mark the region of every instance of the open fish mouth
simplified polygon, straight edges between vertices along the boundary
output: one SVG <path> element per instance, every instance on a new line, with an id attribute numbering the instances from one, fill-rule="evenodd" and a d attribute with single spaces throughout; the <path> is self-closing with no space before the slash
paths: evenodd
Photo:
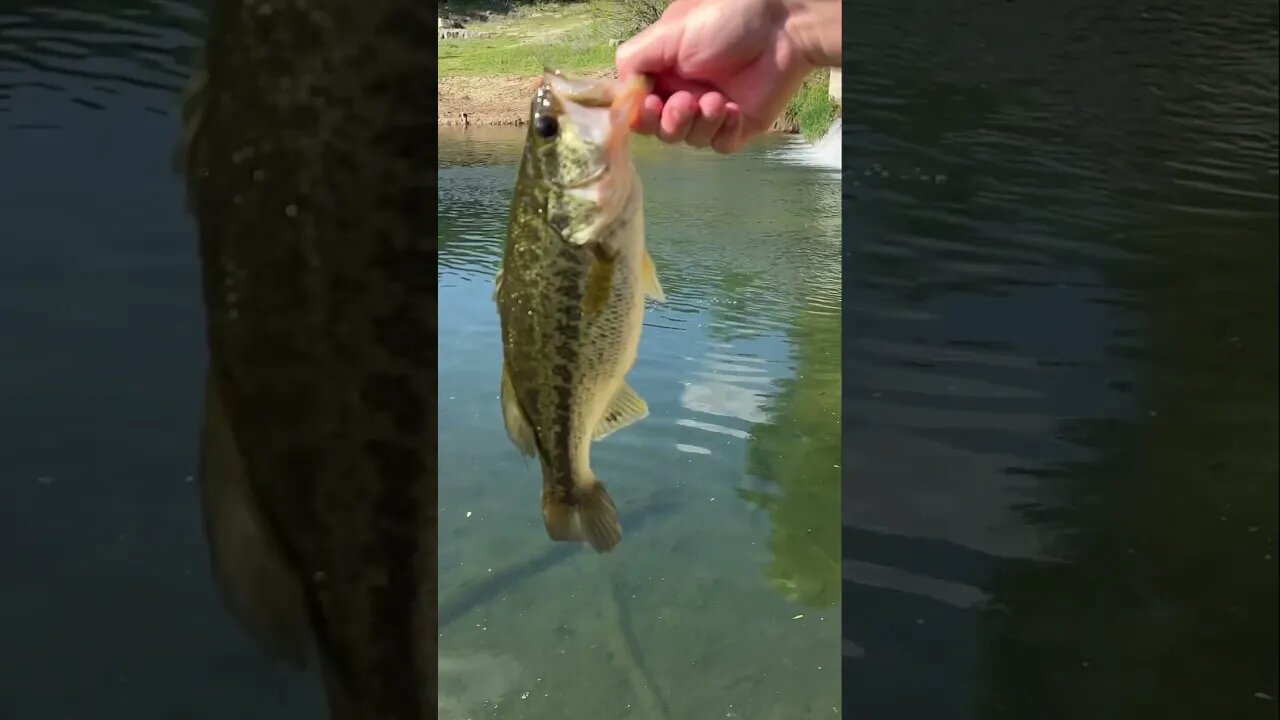
<path id="1" fill-rule="evenodd" d="M 610 162 L 625 154 L 627 137 L 652 86 L 651 80 L 645 75 L 635 76 L 625 82 L 609 79 L 571 78 L 550 67 L 544 67 L 543 83 L 554 95 L 576 126 L 604 148 Z"/>

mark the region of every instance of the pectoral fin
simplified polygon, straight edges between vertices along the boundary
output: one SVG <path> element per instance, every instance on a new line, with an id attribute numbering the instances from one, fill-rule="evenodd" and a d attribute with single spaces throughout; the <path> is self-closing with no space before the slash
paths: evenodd
<path id="1" fill-rule="evenodd" d="M 307 606 L 300 575 L 286 554 L 283 544 L 275 532 L 249 478 L 216 383 L 207 382 L 204 425 L 201 446 L 200 480 L 204 521 L 213 576 L 233 616 L 272 656 L 298 666 L 304 666 L 311 643 Z"/>
<path id="2" fill-rule="evenodd" d="M 608 409 L 600 422 L 597 426 L 593 435 L 593 440 L 598 441 L 617 431 L 643 419 L 648 416 L 649 412 L 646 402 L 631 388 L 624 382 L 616 393 Z"/>
<path id="3" fill-rule="evenodd" d="M 497 301 L 501 290 L 503 274 L 503 269 L 499 268 L 495 274 L 494 281 L 494 288 L 492 297 L 495 302 Z"/>
<path id="4" fill-rule="evenodd" d="M 536 440 L 532 426 L 528 421 L 517 401 L 516 394 L 504 362 L 500 395 L 505 427 L 510 438 L 523 455 L 531 457 L 536 453 Z"/>
<path id="5" fill-rule="evenodd" d="M 656 273 L 656 268 L 647 249 L 644 254 L 642 266 L 641 279 L 642 286 L 646 296 L 654 299 L 659 302 L 665 302 L 666 298 Z"/>

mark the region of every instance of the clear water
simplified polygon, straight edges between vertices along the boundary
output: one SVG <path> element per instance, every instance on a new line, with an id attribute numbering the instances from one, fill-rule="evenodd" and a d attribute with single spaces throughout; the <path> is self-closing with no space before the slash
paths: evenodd
<path id="1" fill-rule="evenodd" d="M 440 422 L 441 712 L 451 718 L 751 718 L 785 720 L 834 717 L 839 713 L 839 443 L 840 350 L 839 175 L 777 160 L 791 148 L 775 140 L 734 158 L 675 150 L 645 142 L 635 152 L 645 184 L 649 246 L 669 300 L 650 305 L 632 385 L 650 403 L 650 417 L 594 446 L 593 466 L 619 504 L 627 534 L 619 550 L 605 556 L 547 541 L 538 505 L 540 478 L 536 463 L 526 463 L 505 436 L 497 399 L 501 352 L 496 311 L 491 297 L 523 135 L 519 130 L 440 131 Z"/>

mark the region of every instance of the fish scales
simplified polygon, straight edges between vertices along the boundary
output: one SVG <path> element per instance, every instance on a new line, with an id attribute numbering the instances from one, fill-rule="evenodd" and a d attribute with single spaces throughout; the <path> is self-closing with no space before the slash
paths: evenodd
<path id="1" fill-rule="evenodd" d="M 435 67 L 428 6 L 405 0 L 214 0 L 202 66 L 184 103 L 185 134 L 180 156 L 199 233 L 209 357 L 200 471 L 202 506 L 213 574 L 233 615 L 272 655 L 300 664 L 317 651 L 334 720 L 412 720 L 434 716 L 437 678 L 436 308 L 435 168 L 429 78 Z"/>

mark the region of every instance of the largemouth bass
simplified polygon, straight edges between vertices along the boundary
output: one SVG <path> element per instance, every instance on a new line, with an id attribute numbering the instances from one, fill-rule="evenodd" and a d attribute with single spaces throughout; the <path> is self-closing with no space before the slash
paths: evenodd
<path id="1" fill-rule="evenodd" d="M 621 541 L 622 531 L 615 504 L 590 467 L 591 443 L 648 416 L 647 403 L 624 382 L 635 361 L 642 329 L 645 295 L 661 300 L 663 293 L 645 245 L 642 186 L 630 159 L 629 126 L 648 89 L 641 78 L 624 85 L 612 80 L 573 80 L 548 68 L 531 102 L 528 134 L 513 198 L 503 262 L 494 291 L 501 321 L 504 356 L 500 401 L 508 435 L 524 455 L 539 457 L 543 476 L 541 504 L 546 532 L 555 541 L 587 541 L 598 553 L 610 550 Z"/>
<path id="2" fill-rule="evenodd" d="M 200 475 L 204 519 L 213 575 L 232 614 L 273 656 L 301 664 L 318 655 L 334 720 L 412 720 L 435 716 L 437 699 L 436 269 L 434 107 L 429 80 L 435 73 L 430 7 L 414 0 L 213 0 L 202 67 L 184 105 L 186 139 L 181 154 L 198 227 L 209 357 Z"/>

